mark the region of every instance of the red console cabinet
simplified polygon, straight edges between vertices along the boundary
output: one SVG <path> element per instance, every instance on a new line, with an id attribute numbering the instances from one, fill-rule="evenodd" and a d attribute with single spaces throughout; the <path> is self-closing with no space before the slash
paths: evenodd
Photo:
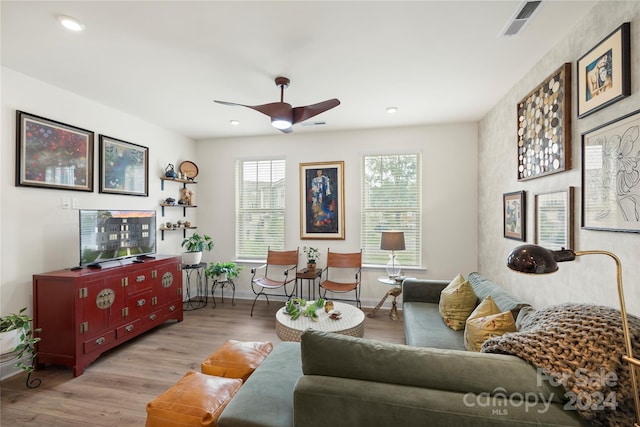
<path id="1" fill-rule="evenodd" d="M 37 344 L 36 368 L 41 370 L 47 363 L 65 365 L 72 368 L 74 377 L 81 375 L 86 367 L 104 352 L 168 320 L 183 321 L 181 258 L 172 256 L 158 256 L 143 262 L 102 269 L 62 270 L 33 276 L 34 326 L 41 340 Z"/>

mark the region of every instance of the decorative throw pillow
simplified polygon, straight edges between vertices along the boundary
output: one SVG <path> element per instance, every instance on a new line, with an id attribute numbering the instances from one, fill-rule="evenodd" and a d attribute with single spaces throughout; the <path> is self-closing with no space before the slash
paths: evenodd
<path id="1" fill-rule="evenodd" d="M 517 331 L 512 313 L 509 311 L 501 312 L 493 300 L 491 296 L 487 296 L 476 308 L 466 321 L 466 325 L 464 333 L 464 341 L 466 349 L 470 351 L 480 351 L 485 340 L 491 337 L 503 335 L 504 333 Z"/>
<path id="2" fill-rule="evenodd" d="M 439 302 L 439 311 L 446 325 L 453 330 L 460 330 L 464 329 L 466 320 L 475 307 L 477 302 L 477 297 L 469 281 L 463 278 L 459 273 L 448 286 L 442 290 Z"/>

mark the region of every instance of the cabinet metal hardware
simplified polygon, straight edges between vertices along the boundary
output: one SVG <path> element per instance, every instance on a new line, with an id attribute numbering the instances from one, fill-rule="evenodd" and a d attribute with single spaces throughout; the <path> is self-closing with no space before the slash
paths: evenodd
<path id="1" fill-rule="evenodd" d="M 107 340 L 103 337 L 99 337 L 101 338 L 96 339 L 95 344 L 97 345 L 101 345 L 105 343 L 106 341 Z"/>

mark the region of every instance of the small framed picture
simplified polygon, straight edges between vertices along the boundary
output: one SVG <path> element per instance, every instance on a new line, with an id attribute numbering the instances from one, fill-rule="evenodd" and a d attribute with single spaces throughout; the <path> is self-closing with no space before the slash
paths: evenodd
<path id="1" fill-rule="evenodd" d="M 148 148 L 143 146 L 112 138 L 104 135 L 100 135 L 100 193 L 106 193 L 139 196 L 148 196 Z"/>
<path id="2" fill-rule="evenodd" d="M 308 163 L 300 163 L 301 215 L 301 239 L 345 239 L 344 216 L 344 161 Z"/>
<path id="3" fill-rule="evenodd" d="M 640 109 L 627 115 L 593 129 L 582 134 L 582 228 L 597 230 L 635 232 L 640 232 Z"/>
<path id="4" fill-rule="evenodd" d="M 94 132 L 17 110 L 17 117 L 16 178 L 15 185 L 53 189 L 60 189 L 93 192 L 93 162 Z"/>
<path id="5" fill-rule="evenodd" d="M 503 194 L 503 207 L 504 237 L 515 240 L 525 241 L 526 237 L 526 220 L 525 191 L 520 191 Z"/>
<path id="6" fill-rule="evenodd" d="M 535 194 L 535 244 L 554 250 L 573 248 L 573 194 L 574 190 L 572 186 L 569 189 L 545 193 Z"/>
<path id="7" fill-rule="evenodd" d="M 619 27 L 577 61 L 578 85 L 578 118 L 582 118 L 610 105 L 631 94 L 630 29 L 630 23 L 626 22 Z"/>

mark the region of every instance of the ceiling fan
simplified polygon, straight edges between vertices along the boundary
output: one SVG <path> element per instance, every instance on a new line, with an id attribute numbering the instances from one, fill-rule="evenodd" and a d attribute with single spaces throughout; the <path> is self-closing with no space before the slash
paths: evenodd
<path id="1" fill-rule="evenodd" d="M 281 93 L 280 102 L 277 102 L 253 106 L 216 100 L 214 102 L 225 105 L 249 107 L 270 117 L 272 125 L 284 133 L 291 133 L 293 130 L 292 126 L 340 105 L 339 99 L 331 99 L 318 103 L 306 106 L 293 107 L 288 103 L 284 103 L 284 89 L 288 87 L 291 79 L 280 76 L 275 78 L 275 83 L 280 89 Z"/>

